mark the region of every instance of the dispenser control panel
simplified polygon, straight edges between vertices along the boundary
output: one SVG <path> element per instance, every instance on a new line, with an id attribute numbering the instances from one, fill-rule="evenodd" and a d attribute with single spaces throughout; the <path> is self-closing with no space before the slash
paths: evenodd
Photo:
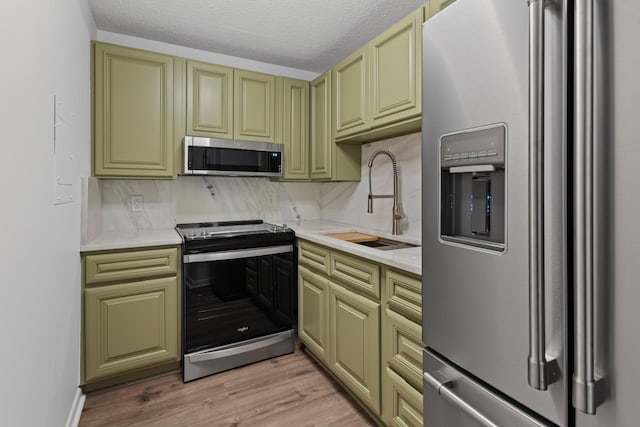
<path id="1" fill-rule="evenodd" d="M 472 165 L 481 165 L 486 164 L 498 167 L 503 167 L 505 162 L 505 139 L 506 129 L 504 125 L 500 125 L 488 128 L 471 132 L 460 132 L 453 134 L 446 135 L 441 138 L 441 168 L 446 169 L 450 167 Z"/>

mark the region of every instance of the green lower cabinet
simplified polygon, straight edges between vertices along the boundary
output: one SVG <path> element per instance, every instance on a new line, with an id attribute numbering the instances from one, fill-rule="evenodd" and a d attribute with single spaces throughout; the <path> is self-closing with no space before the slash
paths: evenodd
<path id="1" fill-rule="evenodd" d="M 353 394 L 357 397 L 377 415 L 380 415 L 380 304 L 334 283 L 330 283 L 330 356 L 329 365 L 334 374 L 348 387 Z"/>
<path id="2" fill-rule="evenodd" d="M 329 309 L 329 281 L 325 278 L 309 270 L 301 265 L 298 270 L 298 284 L 299 288 L 298 293 L 299 338 L 316 357 L 324 363 L 328 363 L 328 349 Z"/>
<path id="3" fill-rule="evenodd" d="M 85 381 L 87 382 L 155 364 L 178 359 L 177 276 L 152 279 L 133 283 L 125 283 L 86 289 L 84 296 L 85 320 Z"/>
<path id="4" fill-rule="evenodd" d="M 383 413 L 382 417 L 385 424 L 389 426 L 400 427 L 423 427 L 423 404 L 422 393 L 417 390 L 390 368 L 386 368 L 383 375 Z"/>
<path id="5" fill-rule="evenodd" d="M 416 323 L 397 313 L 387 308 L 384 311 L 382 322 L 382 353 L 385 364 L 391 367 L 415 387 L 421 389 L 422 385 L 422 357 L 423 345 L 421 341 L 421 325 Z"/>

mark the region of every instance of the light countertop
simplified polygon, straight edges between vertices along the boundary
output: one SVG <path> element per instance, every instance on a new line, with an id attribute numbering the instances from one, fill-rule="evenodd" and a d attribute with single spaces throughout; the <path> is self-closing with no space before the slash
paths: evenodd
<path id="1" fill-rule="evenodd" d="M 385 251 L 353 243 L 327 236 L 326 234 L 349 232 L 358 232 L 377 235 L 381 237 L 420 245 L 421 241 L 401 235 L 395 236 L 366 228 L 329 221 L 304 221 L 299 224 L 288 224 L 295 232 L 297 237 L 303 239 L 358 256 L 415 274 L 422 275 L 422 248 L 418 247 Z"/>
<path id="2" fill-rule="evenodd" d="M 182 245 L 182 240 L 178 233 L 172 228 L 168 229 L 159 229 L 140 231 L 122 231 L 104 232 L 88 242 L 81 244 L 80 251 L 83 252 L 135 248 L 170 245 Z"/>
<path id="3" fill-rule="evenodd" d="M 311 221 L 304 221 L 299 224 L 288 224 L 289 227 L 295 231 L 297 237 L 364 258 L 392 267 L 415 274 L 421 275 L 422 269 L 422 248 L 420 247 L 384 251 L 330 237 L 326 234 L 349 232 L 358 232 L 372 234 L 382 237 L 419 245 L 421 241 L 403 235 L 395 236 L 366 228 L 331 221 L 313 220 Z M 139 231 L 123 231 L 103 232 L 95 238 L 81 245 L 80 252 L 86 252 L 170 245 L 182 245 L 182 240 L 174 228 Z"/>

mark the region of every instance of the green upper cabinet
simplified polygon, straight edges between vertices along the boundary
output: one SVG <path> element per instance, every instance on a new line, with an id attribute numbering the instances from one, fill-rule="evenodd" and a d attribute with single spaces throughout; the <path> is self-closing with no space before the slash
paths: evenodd
<path id="1" fill-rule="evenodd" d="M 333 67 L 333 135 L 336 142 L 369 142 L 419 131 L 421 123 L 421 27 L 426 11 L 430 7 L 428 3 L 413 12 Z"/>
<path id="2" fill-rule="evenodd" d="M 187 90 L 186 119 L 186 135 L 219 138 L 233 138 L 233 69 L 221 66 L 193 61 L 187 61 Z"/>
<path id="3" fill-rule="evenodd" d="M 455 0 L 429 0 L 427 7 L 429 13 L 426 19 L 432 17 L 443 10 L 448 6 L 455 2 Z"/>
<path id="4" fill-rule="evenodd" d="M 331 72 L 327 71 L 311 83 L 311 99 L 310 142 L 311 156 L 310 175 L 312 179 L 331 179 L 331 145 L 332 141 L 331 132 Z"/>
<path id="5" fill-rule="evenodd" d="M 93 168 L 96 177 L 173 178 L 173 57 L 140 50 L 100 43 L 94 43 L 93 48 L 94 61 L 93 68 L 94 123 Z"/>
<path id="6" fill-rule="evenodd" d="M 277 114 L 276 97 L 276 76 L 242 70 L 234 70 L 234 139 L 265 142 L 275 143 L 276 139 L 276 118 Z"/>
<path id="7" fill-rule="evenodd" d="M 333 67 L 332 75 L 333 85 L 334 139 L 337 141 L 354 134 L 367 130 L 369 126 L 369 63 L 368 48 L 365 46 L 352 54 Z"/>
<path id="8" fill-rule="evenodd" d="M 309 179 L 309 82 L 285 78 L 283 78 L 283 122 L 282 141 L 284 145 L 284 174 L 283 179 L 288 180 L 305 180 Z"/>
<path id="9" fill-rule="evenodd" d="M 394 25 L 369 43 L 371 63 L 371 128 L 378 127 L 421 115 L 421 92 L 419 83 L 421 78 L 420 38 L 423 13 L 421 8 Z"/>
<path id="10" fill-rule="evenodd" d="M 321 181 L 359 181 L 361 176 L 361 147 L 351 144 L 337 144 L 333 142 L 332 133 L 331 104 L 332 94 L 331 90 L 332 84 L 332 70 L 326 72 L 312 82 L 310 87 L 311 97 L 310 120 L 310 179 Z"/>

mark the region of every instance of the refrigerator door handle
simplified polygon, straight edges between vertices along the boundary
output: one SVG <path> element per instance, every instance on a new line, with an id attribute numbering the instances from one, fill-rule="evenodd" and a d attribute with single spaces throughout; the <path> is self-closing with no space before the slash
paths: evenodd
<path id="1" fill-rule="evenodd" d="M 544 245 L 544 89 L 544 59 L 545 55 L 544 44 L 544 12 L 545 0 L 528 0 L 529 12 L 529 168 L 529 312 L 529 330 L 528 385 L 538 390 L 545 390 L 560 377 L 559 366 L 556 359 L 547 360 L 546 353 L 545 320 Z"/>
<path id="2" fill-rule="evenodd" d="M 594 232 L 594 140 L 594 87 L 594 0 L 576 0 L 575 6 L 575 103 L 574 208 L 574 254 L 575 356 L 575 365 L 572 383 L 572 398 L 574 408 L 586 414 L 595 414 L 597 407 L 604 401 L 603 380 L 595 378 L 594 299 L 594 248 L 593 244 Z"/>
<path id="3" fill-rule="evenodd" d="M 499 427 L 488 418 L 464 400 L 453 391 L 455 378 L 460 375 L 451 369 L 446 367 L 432 373 L 424 372 L 423 377 L 426 383 L 430 385 L 439 395 L 449 402 L 469 415 L 477 422 L 484 427 Z"/>

